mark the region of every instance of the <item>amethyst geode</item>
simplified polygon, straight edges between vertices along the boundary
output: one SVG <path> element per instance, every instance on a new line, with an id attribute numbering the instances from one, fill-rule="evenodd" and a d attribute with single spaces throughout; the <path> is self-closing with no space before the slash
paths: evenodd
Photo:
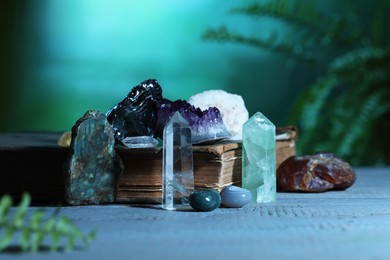
<path id="1" fill-rule="evenodd" d="M 107 119 L 114 129 L 115 139 L 121 141 L 127 137 L 138 136 L 153 136 L 156 124 L 158 108 L 162 99 L 162 89 L 156 79 L 149 79 L 134 87 L 128 95 L 119 103 L 107 112 Z"/>
<path id="2" fill-rule="evenodd" d="M 227 138 L 231 135 L 227 130 L 223 122 L 220 111 L 215 106 L 203 111 L 199 108 L 196 108 L 185 101 L 181 100 L 171 101 L 165 99 L 161 102 L 157 117 L 156 132 L 156 136 L 162 137 L 163 130 L 166 124 L 174 113 L 178 111 L 189 124 L 192 130 L 192 143 L 196 144 L 211 141 Z"/>
<path id="3" fill-rule="evenodd" d="M 230 134 L 223 123 L 221 113 L 215 106 L 203 111 L 199 108 L 196 108 L 185 101 L 179 100 L 172 102 L 162 97 L 162 89 L 157 80 L 149 79 L 134 87 L 124 100 L 119 103 L 107 112 L 107 119 L 114 129 L 115 139 L 121 142 L 127 137 L 149 136 L 162 138 L 163 129 L 170 118 L 177 110 L 184 117 L 192 128 L 192 143 L 199 143 L 217 140 L 227 138 Z"/>

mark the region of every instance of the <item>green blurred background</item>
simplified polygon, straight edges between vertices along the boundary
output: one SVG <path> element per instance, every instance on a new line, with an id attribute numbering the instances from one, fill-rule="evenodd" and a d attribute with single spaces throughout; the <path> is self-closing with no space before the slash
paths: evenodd
<path id="1" fill-rule="evenodd" d="M 223 89 L 229 92 L 242 95 L 251 114 L 261 111 L 279 126 L 286 125 L 287 116 L 299 91 L 313 76 L 286 67 L 286 58 L 253 48 L 230 44 L 202 41 L 201 34 L 208 28 L 225 22 L 230 8 L 238 3 L 231 1 L 128 1 L 124 0 L 112 1 L 47 0 L 37 1 L 1 1 L 1 47 L 2 51 L 1 66 L 2 75 L 1 88 L 1 119 L 0 131 L 49 130 L 63 131 L 69 129 L 87 109 L 97 109 L 105 111 L 125 97 L 132 87 L 149 78 L 156 78 L 162 86 L 164 96 L 169 99 L 187 99 L 192 95 L 208 89 Z M 227 21 L 250 33 L 258 31 L 255 24 L 245 19 L 237 18 Z"/>
<path id="2" fill-rule="evenodd" d="M 354 164 L 381 164 L 390 162 L 390 156 L 384 156 L 390 149 L 381 147 L 369 147 L 370 138 L 362 135 L 362 131 L 355 133 L 357 137 L 340 148 L 338 133 L 348 133 L 348 129 L 355 129 L 356 120 L 340 131 L 340 123 L 330 135 L 319 134 L 325 128 L 333 124 L 333 120 L 344 108 L 329 102 L 340 96 L 341 90 L 329 91 L 325 102 L 314 104 L 320 89 L 314 85 L 329 71 L 328 66 L 338 57 L 358 48 L 364 47 L 381 48 L 387 52 L 380 57 L 387 57 L 389 29 L 381 24 L 388 23 L 388 1 L 374 0 L 368 4 L 363 0 L 251 1 L 223 1 L 209 0 L 189 1 L 65 0 L 17 1 L 1 0 L 0 8 L 0 132 L 19 131 L 66 131 L 89 109 L 107 110 L 125 97 L 132 87 L 149 78 L 156 78 L 162 84 L 164 97 L 172 100 L 185 99 L 204 90 L 219 89 L 242 95 L 251 116 L 259 110 L 278 126 L 293 125 L 300 127 L 302 147 L 298 147 L 304 153 L 322 150 L 338 151 L 347 158 L 359 158 Z M 263 42 L 237 40 L 220 35 L 211 40 L 204 34 L 211 28 L 228 28 L 233 32 L 265 39 Z M 276 3 L 276 6 L 266 7 L 259 17 L 254 17 L 250 10 L 238 15 L 231 14 L 232 8 L 253 3 Z M 274 48 L 282 43 L 274 40 L 274 32 L 284 35 L 284 39 L 292 48 Z M 378 150 L 379 157 L 373 153 L 373 159 L 364 162 L 364 149 Z M 304 54 L 309 51 L 313 54 L 320 54 L 317 62 L 305 61 Z M 376 117 L 375 122 L 388 122 L 381 117 L 390 109 L 384 105 Z M 290 3 L 300 2 L 304 14 L 287 8 Z M 341 47 L 333 44 L 346 35 L 352 40 Z M 325 109 L 308 115 L 306 104 Z M 354 145 L 364 140 L 362 150 L 355 153 Z M 364 117 L 361 121 L 372 130 L 374 126 Z M 355 29 L 361 30 L 363 36 L 354 39 Z M 303 33 L 292 26 L 298 26 L 307 27 Z M 328 118 L 328 122 L 317 122 L 320 117 Z M 332 114 L 323 111 L 330 111 L 335 107 L 339 109 Z M 333 146 L 327 145 L 332 138 L 336 141 Z M 362 98 L 367 95 L 361 92 L 355 95 Z M 364 130 L 368 137 L 376 133 Z M 352 116 L 361 113 L 350 110 Z M 317 150 L 313 148 L 315 142 L 319 142 Z M 309 39 L 310 32 L 318 35 Z M 333 104 L 331 109 L 326 108 L 325 104 Z M 378 17 L 374 10 L 381 10 Z M 388 97 L 388 92 L 379 95 Z M 379 102 L 386 105 L 387 99 Z M 334 29 L 328 21 L 334 22 Z M 316 9 L 308 9 L 309 4 Z M 341 123 L 346 121 L 339 116 Z M 323 17 L 316 16 L 318 11 Z"/>

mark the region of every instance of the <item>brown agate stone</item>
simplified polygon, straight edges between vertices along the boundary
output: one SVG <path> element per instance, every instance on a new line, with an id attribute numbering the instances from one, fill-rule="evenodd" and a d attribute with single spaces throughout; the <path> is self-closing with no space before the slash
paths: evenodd
<path id="1" fill-rule="evenodd" d="M 279 166 L 277 170 L 277 182 L 278 188 L 287 191 L 318 192 L 321 192 L 329 190 L 343 190 L 348 188 L 356 181 L 356 174 L 349 164 L 331 153 L 318 153 L 318 154 L 303 156 L 302 157 L 294 156 L 290 157 Z"/>

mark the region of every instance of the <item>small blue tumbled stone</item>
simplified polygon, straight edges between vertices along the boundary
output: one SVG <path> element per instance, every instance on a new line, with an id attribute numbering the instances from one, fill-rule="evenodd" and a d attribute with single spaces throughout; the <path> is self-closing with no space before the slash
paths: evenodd
<path id="1" fill-rule="evenodd" d="M 231 185 L 226 187 L 221 191 L 220 195 L 222 200 L 222 204 L 226 207 L 236 208 L 240 208 L 251 202 L 252 198 L 252 195 L 250 191 L 236 186 L 231 186 Z"/>
<path id="2" fill-rule="evenodd" d="M 192 193 L 189 198 L 189 203 L 192 208 L 199 211 L 210 211 L 214 210 L 220 206 L 221 202 L 221 197 L 217 190 L 211 189 L 206 189 L 204 190 L 199 190 Z"/>

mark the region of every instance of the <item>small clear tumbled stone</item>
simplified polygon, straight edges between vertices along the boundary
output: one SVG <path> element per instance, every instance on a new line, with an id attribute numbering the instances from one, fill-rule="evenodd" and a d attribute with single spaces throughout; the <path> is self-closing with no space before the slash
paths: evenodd
<path id="1" fill-rule="evenodd" d="M 232 185 L 225 187 L 220 193 L 222 201 L 222 205 L 226 207 L 235 208 L 240 208 L 251 202 L 252 198 L 252 195 L 250 191 L 236 186 L 230 186 Z"/>

